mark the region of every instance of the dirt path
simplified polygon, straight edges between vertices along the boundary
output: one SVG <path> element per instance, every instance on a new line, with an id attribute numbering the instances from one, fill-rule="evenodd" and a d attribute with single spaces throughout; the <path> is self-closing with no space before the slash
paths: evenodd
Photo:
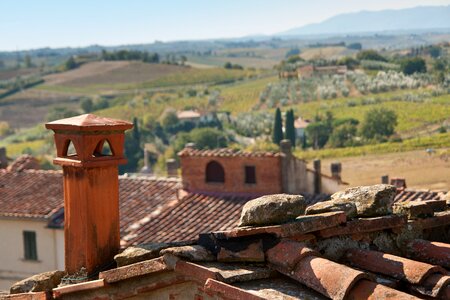
<path id="1" fill-rule="evenodd" d="M 373 155 L 335 159 L 328 159 L 322 160 L 322 171 L 326 174 L 330 174 L 330 163 L 334 161 L 340 161 L 342 164 L 342 177 L 344 181 L 349 182 L 351 186 L 376 184 L 381 182 L 381 176 L 386 175 L 393 177 L 399 177 L 406 178 L 408 188 L 438 190 L 450 190 L 450 149 L 435 149 L 435 153 L 430 155 L 424 150 L 412 151 L 408 152 Z"/>

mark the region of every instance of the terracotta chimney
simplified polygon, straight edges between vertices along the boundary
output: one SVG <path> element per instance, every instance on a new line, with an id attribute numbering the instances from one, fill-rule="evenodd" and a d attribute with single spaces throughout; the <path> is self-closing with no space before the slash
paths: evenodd
<path id="1" fill-rule="evenodd" d="M 0 149 L 0 169 L 6 168 L 8 165 L 8 161 L 6 153 L 6 148 L 2 147 Z"/>
<path id="2" fill-rule="evenodd" d="M 166 161 L 166 165 L 167 173 L 168 177 L 177 177 L 178 175 L 178 165 L 176 160 L 174 159 L 167 159 Z"/>
<path id="3" fill-rule="evenodd" d="M 335 162 L 331 163 L 331 174 L 334 179 L 336 179 L 340 181 L 341 179 L 342 168 L 342 164 L 339 162 Z"/>
<path id="4" fill-rule="evenodd" d="M 407 188 L 406 181 L 406 179 L 404 178 L 393 178 L 390 180 L 390 184 L 396 186 L 398 190 L 403 190 Z"/>
<path id="5" fill-rule="evenodd" d="M 317 159 L 313 161 L 314 173 L 314 193 L 316 194 L 320 194 L 322 189 L 321 186 L 321 161 L 318 159 Z"/>
<path id="6" fill-rule="evenodd" d="M 120 247 L 119 214 L 118 165 L 126 162 L 124 155 L 124 131 L 132 128 L 132 124 L 124 121 L 104 118 L 90 114 L 54 121 L 46 124 L 46 128 L 53 130 L 57 153 L 54 163 L 63 167 L 65 218 L 65 261 L 66 271 L 71 275 L 84 267 L 89 274 L 93 274 L 111 264 Z M 109 155 L 102 148 L 108 143 L 111 151 Z M 68 153 L 71 142 L 76 153 Z"/>
<path id="7" fill-rule="evenodd" d="M 290 140 L 288 139 L 284 139 L 280 141 L 280 152 L 281 152 L 287 155 L 291 155 L 292 153 L 292 144 Z"/>
<path id="8" fill-rule="evenodd" d="M 141 170 L 140 173 L 146 175 L 150 175 L 152 172 L 151 168 L 149 164 L 149 152 L 145 147 L 144 150 L 144 166 Z"/>

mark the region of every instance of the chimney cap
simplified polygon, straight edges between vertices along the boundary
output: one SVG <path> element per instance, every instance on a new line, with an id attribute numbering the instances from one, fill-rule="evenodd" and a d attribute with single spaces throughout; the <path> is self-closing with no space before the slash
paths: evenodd
<path id="1" fill-rule="evenodd" d="M 85 114 L 73 117 L 54 121 L 45 124 L 47 129 L 58 130 L 81 131 L 94 131 L 113 130 L 124 131 L 133 127 L 132 123 L 126 121 L 102 117 L 91 114 Z"/>

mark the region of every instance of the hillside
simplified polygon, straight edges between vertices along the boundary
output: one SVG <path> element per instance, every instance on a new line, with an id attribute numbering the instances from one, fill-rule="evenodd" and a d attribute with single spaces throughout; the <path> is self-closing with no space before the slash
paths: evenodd
<path id="1" fill-rule="evenodd" d="M 58 85 L 70 87 L 82 87 L 92 85 L 108 85 L 134 83 L 138 83 L 155 80 L 167 75 L 179 72 L 186 72 L 190 70 L 184 67 L 178 66 L 158 64 L 150 64 L 141 62 L 129 61 L 100 61 L 84 64 L 76 69 L 61 73 L 48 75 L 44 77 L 46 84 L 50 86 Z"/>
<path id="2" fill-rule="evenodd" d="M 427 7 L 419 7 L 395 10 L 365 11 L 337 15 L 322 22 L 291 29 L 277 34 L 278 36 L 299 35 L 343 34 L 350 33 L 370 33 L 388 31 L 406 31 L 410 30 L 421 31 L 433 31 L 437 29 L 450 29 L 450 6 L 429 6 Z"/>

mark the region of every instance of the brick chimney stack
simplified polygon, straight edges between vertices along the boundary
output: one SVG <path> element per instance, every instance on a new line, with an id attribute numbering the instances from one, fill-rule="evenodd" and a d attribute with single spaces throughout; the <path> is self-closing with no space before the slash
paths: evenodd
<path id="1" fill-rule="evenodd" d="M 331 174 L 334 179 L 336 179 L 340 181 L 341 179 L 342 168 L 342 164 L 339 162 L 335 162 L 331 163 Z"/>
<path id="2" fill-rule="evenodd" d="M 6 149 L 5 147 L 1 147 L 0 150 L 0 169 L 6 168 L 8 165 L 8 161 L 6 153 Z"/>
<path id="3" fill-rule="evenodd" d="M 124 131 L 133 127 L 130 122 L 99 117 L 91 114 L 87 114 L 55 121 L 46 124 L 46 128 L 53 130 L 57 153 L 54 163 L 63 167 L 65 218 L 65 261 L 66 271 L 71 275 L 84 267 L 89 274 L 93 274 L 110 264 L 113 260 L 114 255 L 118 253 L 120 247 L 118 165 L 126 162 L 124 155 Z M 76 153 L 69 153 L 71 143 Z M 106 151 L 108 143 L 110 151 Z"/>
<path id="4" fill-rule="evenodd" d="M 322 190 L 321 177 L 321 161 L 318 159 L 317 159 L 313 161 L 314 173 L 314 193 L 316 194 L 320 194 Z"/>

